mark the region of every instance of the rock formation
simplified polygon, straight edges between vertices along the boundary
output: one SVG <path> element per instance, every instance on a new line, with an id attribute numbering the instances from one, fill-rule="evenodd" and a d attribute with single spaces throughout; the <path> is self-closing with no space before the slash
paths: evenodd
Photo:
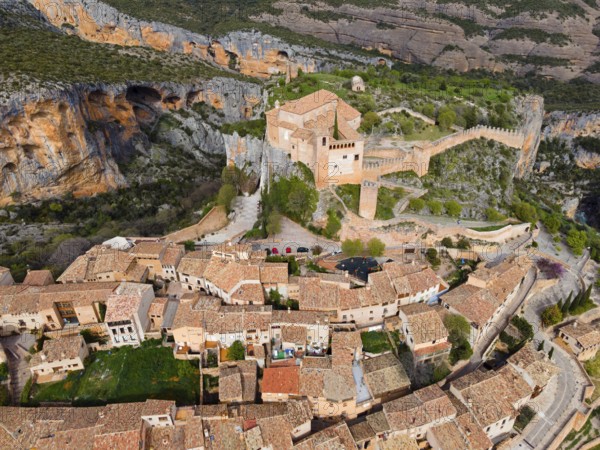
<path id="1" fill-rule="evenodd" d="M 562 16 L 550 10 L 539 17 L 525 11 L 504 11 L 501 4 L 489 9 L 486 5 L 474 6 L 472 2 L 458 1 L 452 3 L 417 0 L 366 8 L 347 2 L 337 7 L 323 2 L 301 3 L 281 1 L 274 4 L 272 13 L 264 13 L 254 19 L 290 29 L 298 33 L 309 34 L 331 42 L 357 45 L 367 49 L 374 49 L 409 63 L 420 63 L 463 71 L 481 68 L 493 71 L 502 71 L 510 68 L 522 73 L 532 70 L 562 79 L 572 79 L 584 73 L 587 78 L 594 78 L 594 74 L 584 71 L 598 59 L 597 48 L 600 39 L 593 32 L 596 20 L 600 17 L 600 9 L 591 7 L 581 7 L 580 14 Z M 535 40 L 526 36 L 504 38 L 499 34 L 510 27 L 534 31 Z M 561 34 L 567 37 L 564 41 L 541 41 L 535 31 L 541 31 L 543 36 Z M 530 57 L 538 57 L 536 62 Z"/>
<path id="2" fill-rule="evenodd" d="M 364 64 L 379 63 L 379 58 L 368 58 L 340 51 L 319 49 L 319 51 L 306 47 L 288 44 L 280 39 L 254 31 L 236 31 L 216 39 L 163 23 L 142 21 L 121 13 L 114 8 L 100 1 L 92 0 L 28 0 L 49 22 L 63 31 L 73 33 L 86 40 L 94 42 L 128 46 L 139 46 L 150 47 L 156 50 L 188 54 L 223 67 L 238 70 L 243 74 L 256 77 L 267 78 L 274 74 L 287 74 L 294 78 L 300 68 L 305 72 L 314 72 L 331 64 L 331 59 L 342 57 L 349 63 L 358 61 Z"/>
<path id="3" fill-rule="evenodd" d="M 152 84 L 76 86 L 70 89 L 42 93 L 41 98 L 20 99 L 0 109 L 0 205 L 18 201 L 29 201 L 72 193 L 77 196 L 89 195 L 127 185 L 127 181 L 119 169 L 117 162 L 125 162 L 137 152 L 148 146 L 148 137 L 142 130 L 151 128 L 161 114 L 170 110 L 190 107 L 199 102 L 206 102 L 221 111 L 225 121 L 232 122 L 255 117 L 263 111 L 262 89 L 259 85 L 241 82 L 226 78 L 217 78 L 205 83 L 187 86 L 172 84 Z M 205 130 L 197 135 L 197 145 L 210 143 L 208 151 L 225 153 L 222 141 Z"/>

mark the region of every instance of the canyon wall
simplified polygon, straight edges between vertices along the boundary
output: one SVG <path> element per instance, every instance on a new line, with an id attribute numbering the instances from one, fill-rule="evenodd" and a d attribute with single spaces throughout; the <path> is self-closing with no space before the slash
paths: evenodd
<path id="1" fill-rule="evenodd" d="M 336 50 L 316 49 L 286 43 L 280 39 L 254 31 L 236 31 L 215 39 L 174 26 L 158 22 L 148 22 L 131 17 L 100 1 L 92 0 L 28 0 L 40 13 L 47 20 L 62 31 L 75 34 L 81 38 L 94 42 L 128 46 L 138 46 L 149 47 L 159 51 L 182 53 L 213 63 L 221 67 L 236 70 L 246 75 L 265 78 L 275 74 L 287 74 L 294 78 L 300 68 L 305 72 L 313 72 L 331 66 L 331 59 L 342 59 L 349 63 L 375 64 L 380 62 L 380 58 L 370 58 Z"/>
<path id="2" fill-rule="evenodd" d="M 234 122 L 246 118 L 256 118 L 264 109 L 262 88 L 258 85 L 225 78 L 217 78 L 210 81 L 191 85 L 180 85 L 171 83 L 118 85 L 78 85 L 66 90 L 45 91 L 36 96 L 15 99 L 8 105 L 0 108 L 0 205 L 16 202 L 33 201 L 72 193 L 77 196 L 85 196 L 128 185 L 118 165 L 149 146 L 148 136 L 160 115 L 171 110 L 193 107 L 196 103 L 205 102 L 218 110 L 224 121 Z M 226 152 L 222 140 L 207 131 L 198 138 L 214 152 Z"/>

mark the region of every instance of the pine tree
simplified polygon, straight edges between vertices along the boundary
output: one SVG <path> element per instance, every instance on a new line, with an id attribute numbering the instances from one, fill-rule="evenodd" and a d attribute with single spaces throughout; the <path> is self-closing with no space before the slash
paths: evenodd
<path id="1" fill-rule="evenodd" d="M 544 349 L 544 341 L 541 341 L 539 345 L 538 346 L 537 350 L 539 351 L 543 351 Z"/>
<path id="2" fill-rule="evenodd" d="M 333 137 L 335 140 L 339 140 L 339 132 L 338 119 L 337 110 L 335 113 L 334 129 L 333 132 Z"/>
<path id="3" fill-rule="evenodd" d="M 551 359 L 552 359 L 553 354 L 554 350 L 554 346 L 553 348 L 552 346 L 548 354 L 548 358 Z"/>

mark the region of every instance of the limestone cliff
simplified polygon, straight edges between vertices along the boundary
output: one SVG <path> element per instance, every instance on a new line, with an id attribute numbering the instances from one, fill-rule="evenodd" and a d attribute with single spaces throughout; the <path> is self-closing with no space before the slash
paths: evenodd
<path id="1" fill-rule="evenodd" d="M 562 79 L 572 79 L 582 74 L 591 79 L 597 79 L 597 74 L 585 71 L 599 60 L 597 51 L 599 39 L 594 27 L 600 16 L 600 9 L 574 0 L 569 6 L 578 13 L 560 14 L 549 5 L 532 8 L 533 14 L 525 7 L 520 11 L 518 6 L 461 0 L 454 2 L 436 2 L 429 0 L 394 2 L 378 2 L 376 7 L 361 7 L 351 2 L 340 4 L 324 1 L 304 3 L 281 1 L 275 3 L 271 12 L 261 14 L 253 19 L 287 28 L 298 33 L 309 34 L 331 42 L 356 45 L 369 49 L 376 49 L 383 53 L 409 63 L 420 63 L 463 71 L 481 68 L 493 71 L 503 71 L 510 68 L 522 74 L 535 69 L 538 73 Z M 507 29 L 525 30 L 522 34 L 501 35 Z"/>
<path id="2" fill-rule="evenodd" d="M 84 39 L 95 42 L 127 46 L 141 46 L 150 47 L 156 50 L 188 54 L 226 68 L 237 70 L 245 75 L 266 78 L 274 74 L 288 74 L 293 78 L 301 68 L 304 72 L 312 72 L 330 65 L 332 58 L 344 57 L 345 62 L 378 63 L 380 58 L 369 58 L 334 50 L 313 49 L 302 46 L 290 45 L 280 39 L 254 31 L 239 31 L 230 33 L 217 39 L 163 23 L 143 21 L 123 14 L 116 9 L 100 1 L 92 0 L 28 0 L 40 13 L 46 19 L 56 27 L 66 32 L 75 34 Z"/>
<path id="3" fill-rule="evenodd" d="M 0 109 L 0 205 L 18 201 L 29 201 L 72 193 L 78 196 L 88 195 L 127 185 L 127 180 L 120 171 L 117 163 L 127 162 L 129 158 L 149 145 L 147 133 L 151 132 L 159 117 L 167 111 L 192 107 L 195 103 L 205 102 L 218 110 L 224 121 L 237 121 L 258 116 L 263 110 L 263 95 L 261 86 L 225 78 L 218 78 L 208 82 L 185 86 L 173 84 L 150 84 L 75 86 L 69 89 L 42 92 L 38 97 L 21 98 Z M 225 152 L 222 142 L 207 131 L 197 132 L 195 145 L 205 147 L 210 152 Z"/>

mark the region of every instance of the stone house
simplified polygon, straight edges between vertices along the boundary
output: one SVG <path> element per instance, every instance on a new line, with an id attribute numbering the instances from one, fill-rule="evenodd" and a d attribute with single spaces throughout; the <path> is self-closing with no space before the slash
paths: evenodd
<path id="1" fill-rule="evenodd" d="M 145 285 L 129 283 L 122 283 L 113 294 L 108 297 L 107 304 L 105 322 L 112 345 L 117 346 L 129 345 L 136 346 L 140 344 L 144 339 L 146 331 L 150 329 L 150 321 L 148 313 L 151 305 L 154 300 L 154 292 L 151 285 Z"/>
<path id="2" fill-rule="evenodd" d="M 570 349 L 576 356 L 578 360 L 585 361 L 594 358 L 600 346 L 600 332 L 596 326 L 576 321 L 573 323 L 560 328 L 558 332 L 559 337 L 568 344 Z"/>
<path id="3" fill-rule="evenodd" d="M 42 350 L 32 356 L 30 363 L 30 370 L 37 383 L 41 383 L 59 380 L 65 378 L 68 373 L 72 371 L 84 370 L 84 361 L 88 354 L 88 350 L 85 341 L 81 335 L 66 337 L 61 337 L 44 341 Z"/>

